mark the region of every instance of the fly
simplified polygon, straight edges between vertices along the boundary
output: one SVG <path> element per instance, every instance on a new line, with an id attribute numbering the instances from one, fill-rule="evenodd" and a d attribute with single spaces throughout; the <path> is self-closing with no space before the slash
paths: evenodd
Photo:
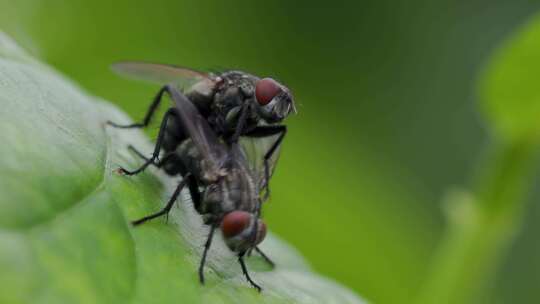
<path id="1" fill-rule="evenodd" d="M 204 267 L 215 230 L 219 228 L 229 249 L 236 253 L 243 273 L 250 284 L 260 292 L 261 287 L 252 280 L 245 265 L 244 258 L 248 252 L 256 251 L 273 267 L 273 262 L 256 246 L 263 241 L 266 234 L 266 226 L 260 218 L 261 206 L 259 176 L 252 173 L 242 146 L 237 142 L 228 144 L 219 138 L 208 122 L 190 100 L 175 88 L 166 90 L 175 105 L 166 112 L 160 133 L 172 130 L 181 134 L 185 139 L 173 150 L 169 150 L 161 160 L 147 159 L 133 147 L 129 147 L 140 156 L 146 159 L 145 163 L 154 165 L 169 172 L 175 172 L 183 177 L 164 208 L 159 211 L 132 222 L 135 226 L 168 214 L 184 187 L 189 189 L 195 209 L 202 216 L 204 223 L 211 227 L 206 241 L 199 267 L 199 280 L 204 285 Z M 164 139 L 177 134 L 168 134 Z M 170 124 L 175 128 L 167 128 Z"/>
<path id="2" fill-rule="evenodd" d="M 255 150 L 265 149 L 259 153 L 263 160 L 257 159 L 253 160 L 251 164 L 263 178 L 259 178 L 265 201 L 270 193 L 268 184 L 278 158 L 279 148 L 287 131 L 286 126 L 280 123 L 290 114 L 296 112 L 293 98 L 288 88 L 271 78 L 260 78 L 244 72 L 231 70 L 220 73 L 206 73 L 186 68 L 171 65 L 137 62 L 121 62 L 112 66 L 113 70 L 122 75 L 132 78 L 158 83 L 164 85 L 158 92 L 150 106 L 142 122 L 126 125 L 119 125 L 109 121 L 112 126 L 122 128 L 142 128 L 148 126 L 165 93 L 185 94 L 186 98 L 192 103 L 216 135 L 226 143 L 231 144 L 237 143 L 240 137 L 260 140 L 250 142 Z M 140 172 L 157 159 L 162 148 L 167 153 L 173 151 L 185 141 L 189 135 L 185 130 L 178 130 L 175 121 L 168 122 L 164 117 L 152 156 L 139 168 L 132 171 L 121 168 L 121 173 L 132 175 Z M 179 169 L 174 165 L 163 167 L 168 174 L 177 174 Z M 183 91 L 178 91 L 181 86 Z"/>

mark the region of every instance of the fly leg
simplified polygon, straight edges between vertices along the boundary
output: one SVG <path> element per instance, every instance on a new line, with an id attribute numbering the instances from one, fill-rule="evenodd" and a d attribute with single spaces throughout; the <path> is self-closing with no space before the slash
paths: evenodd
<path id="1" fill-rule="evenodd" d="M 107 124 L 117 128 L 142 128 L 148 126 L 160 103 L 163 95 L 166 90 L 166 86 L 164 86 L 164 87 L 160 89 L 154 98 L 148 109 L 146 114 L 142 122 L 138 123 L 135 123 L 127 125 L 123 125 L 117 124 L 111 121 L 107 121 Z"/>
<path id="2" fill-rule="evenodd" d="M 262 288 L 257 284 L 253 281 L 249 275 L 247 268 L 245 264 L 244 257 L 244 253 L 240 253 L 238 256 L 238 260 L 241 266 L 242 270 L 243 273 L 249 283 L 259 292 L 261 292 Z"/>
<path id="3" fill-rule="evenodd" d="M 195 210 L 199 211 L 201 207 L 201 200 L 202 202 L 201 194 L 199 190 L 199 186 L 196 179 L 193 175 L 190 174 L 183 177 L 187 182 Z"/>
<path id="4" fill-rule="evenodd" d="M 257 246 L 254 248 L 257 253 L 273 268 L 275 267 L 275 263 Z"/>
<path id="5" fill-rule="evenodd" d="M 278 138 L 276 140 L 264 155 L 264 165 L 265 183 L 263 187 L 266 190 L 262 201 L 266 201 L 270 195 L 269 182 L 271 172 L 269 162 L 273 155 L 277 149 L 281 144 L 287 132 L 287 129 L 285 125 L 277 125 L 273 126 L 258 126 L 249 132 L 244 136 L 256 138 L 261 138 L 273 136 L 279 134 Z"/>
<path id="6" fill-rule="evenodd" d="M 143 171 L 158 158 L 166 130 L 167 125 L 169 117 L 176 114 L 176 113 L 173 107 L 166 112 L 162 121 L 154 150 L 152 156 L 146 160 L 144 164 L 139 168 L 135 170 L 131 171 L 127 170 L 123 168 L 119 168 L 119 173 L 127 175 L 134 175 L 139 173 Z"/>
<path id="7" fill-rule="evenodd" d="M 173 194 L 163 209 L 155 213 L 149 215 L 137 220 L 136 220 L 131 223 L 135 226 L 137 226 L 145 222 L 161 216 L 166 215 L 170 212 L 171 209 L 186 183 L 186 181 L 182 180 L 178 185 Z"/>
<path id="8" fill-rule="evenodd" d="M 191 174 L 182 174 L 183 176 L 182 178 L 185 180 L 189 188 L 190 193 L 195 209 L 199 210 L 201 203 L 201 195 L 199 191 L 199 187 L 197 183 L 196 178 Z M 171 152 L 158 162 L 151 163 L 157 167 L 157 168 L 161 168 L 167 162 L 173 158 L 175 152 Z M 129 144 L 128 149 L 132 151 L 136 154 L 141 158 L 146 161 L 149 159 L 143 154 L 135 148 Z"/>
<path id="9" fill-rule="evenodd" d="M 234 143 L 238 142 L 240 135 L 242 135 L 244 126 L 245 126 L 247 119 L 247 115 L 249 111 L 249 103 L 247 103 L 242 107 L 241 111 L 234 134 L 232 136 L 230 143 Z"/>
<path id="10" fill-rule="evenodd" d="M 199 277 L 201 284 L 204 284 L 204 266 L 206 262 L 206 259 L 208 251 L 211 245 L 214 232 L 217 226 L 213 225 L 212 225 L 206 241 L 204 247 L 204 249 L 198 271 Z"/>
<path id="11" fill-rule="evenodd" d="M 134 152 L 137 156 L 146 161 L 147 161 L 150 159 L 147 157 L 141 152 L 134 147 L 135 146 L 129 145 L 128 148 L 130 151 Z M 156 163 L 153 164 L 156 165 Z"/>
<path id="12" fill-rule="evenodd" d="M 165 163 L 171 159 L 172 159 L 174 153 L 173 152 L 169 152 L 171 153 L 165 155 L 159 162 L 152 162 L 151 165 L 153 165 L 157 167 L 157 168 L 161 168 Z M 128 149 L 133 152 L 139 157 L 145 161 L 149 161 L 149 158 L 147 157 L 141 152 L 131 145 L 130 146 L 129 144 Z"/>

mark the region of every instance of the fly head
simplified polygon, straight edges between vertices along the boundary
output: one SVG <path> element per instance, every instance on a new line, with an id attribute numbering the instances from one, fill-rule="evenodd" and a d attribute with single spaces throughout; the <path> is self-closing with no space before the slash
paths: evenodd
<path id="1" fill-rule="evenodd" d="M 244 252 L 254 247 L 263 241 L 266 235 L 266 226 L 264 222 L 253 214 L 245 211 L 233 211 L 226 214 L 222 219 L 221 226 L 222 233 L 226 244 L 233 252 L 237 252 L 239 253 Z"/>
<path id="2" fill-rule="evenodd" d="M 238 71 L 229 71 L 220 75 L 222 80 L 216 87 L 216 91 L 214 103 L 214 112 L 218 113 L 224 119 L 223 123 L 230 128 L 236 127 L 242 108 L 247 105 L 249 106 L 248 120 L 248 125 L 255 125 L 261 119 L 270 124 L 280 122 L 291 113 L 296 111 L 292 95 L 286 87 L 271 78 L 265 78 L 261 79 L 252 75 Z"/>
<path id="3" fill-rule="evenodd" d="M 288 116 L 292 112 L 296 113 L 296 109 L 294 103 L 292 95 L 287 88 L 271 78 L 264 78 L 257 81 L 255 87 L 255 98 L 257 102 L 257 108 L 260 116 L 269 123 L 276 123 L 281 121 Z"/>

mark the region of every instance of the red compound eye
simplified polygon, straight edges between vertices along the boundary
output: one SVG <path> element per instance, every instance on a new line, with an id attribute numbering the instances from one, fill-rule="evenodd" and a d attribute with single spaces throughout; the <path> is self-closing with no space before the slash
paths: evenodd
<path id="1" fill-rule="evenodd" d="M 257 100 L 260 105 L 265 105 L 269 103 L 273 98 L 279 94 L 282 90 L 280 86 L 276 81 L 271 78 L 264 78 L 257 82 L 255 90 L 255 95 Z"/>
<path id="2" fill-rule="evenodd" d="M 234 211 L 225 215 L 222 221 L 221 228 L 224 236 L 228 238 L 233 237 L 238 234 L 248 227 L 252 216 L 250 213 L 242 211 Z"/>

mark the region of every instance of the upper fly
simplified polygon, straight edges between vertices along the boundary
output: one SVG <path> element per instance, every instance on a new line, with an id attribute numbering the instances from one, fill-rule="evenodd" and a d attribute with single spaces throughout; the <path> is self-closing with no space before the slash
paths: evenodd
<path id="1" fill-rule="evenodd" d="M 264 192 L 264 201 L 270 194 L 268 184 L 278 158 L 281 143 L 287 131 L 286 126 L 280 123 L 292 113 L 297 113 L 293 97 L 289 89 L 277 81 L 271 78 L 260 78 L 245 72 L 232 70 L 219 73 L 207 73 L 177 66 L 151 63 L 135 62 L 120 62 L 112 66 L 114 71 L 131 78 L 157 83 L 179 89 L 195 107 L 217 136 L 228 144 L 235 143 L 242 137 L 250 162 L 250 166 L 260 177 L 261 188 Z M 167 133 L 175 136 L 167 136 L 162 148 L 167 152 L 171 152 L 187 138 L 185 134 L 177 130 L 173 130 L 176 126 L 169 124 Z M 142 122 L 129 125 L 118 125 L 111 122 L 112 126 L 127 128 L 144 127 L 149 124 L 161 100 L 162 95 L 165 90 L 165 86 L 157 94 Z M 140 171 L 133 171 L 123 170 L 127 174 L 132 174 Z M 154 154 L 153 159 L 158 157 Z M 144 166 L 139 170 L 144 170 Z"/>

